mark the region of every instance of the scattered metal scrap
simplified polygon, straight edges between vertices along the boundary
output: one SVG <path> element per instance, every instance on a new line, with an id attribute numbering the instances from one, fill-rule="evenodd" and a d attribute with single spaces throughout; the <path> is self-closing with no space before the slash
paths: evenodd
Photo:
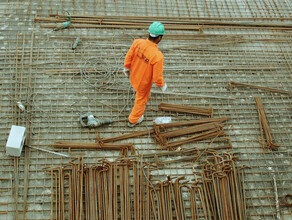
<path id="1" fill-rule="evenodd" d="M 212 117 L 213 115 L 213 111 L 211 105 L 209 108 L 195 107 L 182 105 L 172 104 L 165 103 L 161 103 L 159 106 L 159 109 L 165 111 L 172 111 L 176 112 L 187 113 L 201 115 Z"/>
<path id="2" fill-rule="evenodd" d="M 260 97 L 255 97 L 255 101 L 256 101 L 259 118 L 260 130 L 261 133 L 260 142 L 263 148 L 266 148 L 274 150 L 279 146 L 278 144 L 274 144 L 272 138 L 268 122 L 266 116 L 261 99 Z M 266 142 L 267 143 L 264 143 L 264 136 L 265 134 Z"/>

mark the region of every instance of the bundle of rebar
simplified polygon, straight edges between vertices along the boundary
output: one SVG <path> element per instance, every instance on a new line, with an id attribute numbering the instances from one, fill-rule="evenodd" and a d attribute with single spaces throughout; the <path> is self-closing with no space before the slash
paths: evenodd
<path id="1" fill-rule="evenodd" d="M 105 28 L 128 29 L 143 29 L 147 28 L 154 21 L 150 20 L 147 21 L 139 19 L 135 19 L 135 17 L 127 17 L 121 18 L 123 17 L 107 16 L 97 16 L 75 15 L 71 15 L 71 23 L 74 24 L 69 27 L 78 28 Z M 164 23 L 166 30 L 189 30 L 198 31 L 201 29 L 201 25 L 197 25 L 196 23 L 188 24 L 184 22 L 174 21 L 169 21 Z M 66 21 L 68 16 L 64 15 L 52 14 L 48 17 L 41 17 L 35 16 L 34 22 L 49 23 L 63 22 Z M 46 28 L 52 28 L 56 25 L 41 25 L 41 27 Z"/>
<path id="2" fill-rule="evenodd" d="M 280 145 L 273 143 L 273 142 L 269 126 L 268 122 L 264 109 L 263 104 L 260 97 L 255 97 L 255 99 L 257 107 L 259 119 L 260 129 L 261 136 L 260 137 L 260 142 L 263 148 L 267 148 L 273 150 L 275 150 Z M 266 142 L 265 144 L 264 136 L 265 136 Z"/>
<path id="3" fill-rule="evenodd" d="M 167 30 L 192 30 L 201 31 L 202 29 L 215 28 L 220 29 L 218 28 L 257 29 L 262 29 L 285 30 L 291 30 L 292 27 L 290 23 L 279 23 L 271 22 L 267 23 L 261 22 L 246 22 L 244 18 L 241 20 L 235 19 L 237 20 L 229 21 L 233 19 L 231 18 L 224 21 L 218 21 L 217 18 L 206 18 L 174 17 L 159 17 L 159 19 L 156 17 L 134 16 L 111 16 L 85 15 L 71 15 L 71 23 L 83 24 L 79 26 L 75 25 L 74 24 L 74 28 L 109 28 L 144 29 L 148 27 L 154 20 L 158 20 L 162 22 Z M 50 23 L 63 22 L 67 20 L 68 15 L 50 14 L 49 17 L 41 17 L 35 16 L 34 22 L 43 22 Z M 47 25 L 41 25 L 41 27 L 51 28 L 53 26 Z"/>
<path id="4" fill-rule="evenodd" d="M 51 206 L 51 219 L 57 219 L 61 220 L 66 219 L 79 220 L 83 219 L 92 220 L 111 220 L 120 219 L 124 220 L 133 219 L 156 219 L 160 216 L 160 219 L 184 219 L 183 200 L 181 193 L 181 186 L 178 179 L 173 183 L 169 180 L 162 184 L 155 184 L 156 180 L 151 180 L 149 167 L 145 168 L 141 161 L 125 159 L 113 162 L 104 160 L 100 163 L 92 166 L 87 166 L 81 157 L 78 162 L 71 162 L 65 167 L 50 168 L 50 172 L 52 181 L 51 194 L 52 199 Z M 168 204 L 167 213 L 165 208 L 166 202 Z M 166 216 L 172 216 L 168 218 Z"/>
<path id="5" fill-rule="evenodd" d="M 164 129 L 169 128 L 182 126 L 186 126 L 203 124 L 207 123 L 216 122 L 220 123 L 224 121 L 230 120 L 230 118 L 226 117 L 223 117 L 219 118 L 212 118 L 200 119 L 184 121 L 168 123 L 161 125 Z M 99 138 L 97 135 L 96 140 L 99 142 L 107 143 L 110 142 L 118 141 L 130 138 L 132 138 L 145 135 L 149 135 L 154 133 L 154 129 L 146 129 L 148 130 L 139 131 L 128 134 L 123 135 L 115 137 L 105 138 Z"/>
<path id="6" fill-rule="evenodd" d="M 205 131 L 218 128 L 219 129 L 223 128 L 223 124 L 217 123 L 204 123 L 206 124 L 197 125 L 179 129 L 174 130 L 170 131 L 160 132 L 159 134 L 155 132 L 157 136 L 158 134 L 159 136 L 159 138 L 164 140 L 168 138 L 178 137 L 181 136 L 194 133 L 199 132 Z M 157 128 L 163 128 L 163 125 L 155 125 L 155 130 L 157 130 Z"/>
<path id="7" fill-rule="evenodd" d="M 130 150 L 131 154 L 135 154 L 135 148 L 132 143 L 128 144 L 106 144 L 102 142 L 94 143 L 77 142 L 65 141 L 56 141 L 53 145 L 52 143 L 52 147 L 59 148 L 81 149 L 87 149 L 106 150 L 120 150 L 122 153 L 122 155 L 128 155 L 128 151 Z"/>
<path id="8" fill-rule="evenodd" d="M 158 143 L 163 147 L 170 150 L 173 150 L 174 148 L 183 144 L 199 141 L 218 137 L 224 135 L 223 129 L 224 125 L 222 123 L 216 122 L 212 122 L 210 123 L 206 123 L 198 125 L 177 129 L 169 131 L 166 131 L 164 125 L 162 124 L 160 125 L 154 124 L 154 134 L 152 135 L 156 141 Z M 191 134 L 195 134 L 195 135 L 176 141 L 168 141 L 172 138 L 188 135 L 190 135 Z"/>
<path id="9" fill-rule="evenodd" d="M 185 177 L 184 176 L 173 178 L 166 176 L 164 181 L 159 179 L 153 179 L 152 176 L 150 166 L 140 158 L 130 159 L 124 158 L 111 162 L 105 160 L 101 160 L 96 164 L 90 166 L 85 164 L 82 158 L 71 162 L 67 165 L 54 168 L 50 167 L 49 172 L 51 175 L 51 219 L 66 219 L 79 220 L 83 219 L 94 220 L 106 220 L 119 219 L 123 220 L 134 219 L 142 220 L 143 219 L 186 219 L 190 217 L 193 219 L 245 219 L 245 202 L 241 180 L 243 173 L 236 167 L 235 160 L 237 159 L 227 152 L 220 155 L 215 150 L 207 149 L 201 155 L 205 152 L 208 156 L 206 161 L 200 166 L 202 169 L 200 173 L 202 177 L 198 179 L 196 173 L 194 173 L 196 182 L 182 181 Z"/>
<path id="10" fill-rule="evenodd" d="M 113 163 L 105 160 L 98 164 L 91 166 L 84 165 L 82 157 L 78 162 L 71 162 L 65 167 L 51 168 L 52 182 L 52 186 L 51 219 L 56 219 L 60 220 L 67 219 L 78 220 L 85 219 L 89 220 L 100 219 L 108 220 L 113 219 L 142 219 L 142 215 L 145 213 L 144 190 L 144 175 L 141 170 L 136 161 L 123 160 Z M 132 174 L 134 182 L 130 184 L 130 169 Z"/>
<path id="11" fill-rule="evenodd" d="M 197 181 L 193 184 L 191 196 L 192 212 L 194 216 L 199 216 L 198 210 L 196 207 L 196 202 L 199 197 L 203 212 L 206 219 L 236 219 L 241 220 L 246 219 L 246 207 L 244 195 L 244 190 L 241 179 L 243 178 L 243 171 L 236 166 L 236 158 L 228 153 L 219 154 L 215 151 L 206 152 L 210 155 L 203 163 L 202 179 L 198 180 L 196 173 L 195 178 Z"/>
<path id="12" fill-rule="evenodd" d="M 153 218 L 149 219 L 187 219 L 186 209 L 182 194 L 183 194 L 182 188 L 184 187 L 184 183 L 180 182 L 185 177 L 179 177 L 173 182 L 169 176 L 166 181 L 154 180 L 158 182 L 150 190 L 150 194 L 151 202 L 155 201 L 155 195 L 157 202 L 157 207 L 152 206 Z"/>
<path id="13" fill-rule="evenodd" d="M 213 111 L 211 107 L 207 108 L 197 107 L 188 106 L 184 105 L 171 104 L 167 103 L 162 103 L 158 106 L 160 110 L 167 111 L 177 112 L 193 114 L 202 115 L 212 117 L 213 113 Z"/>

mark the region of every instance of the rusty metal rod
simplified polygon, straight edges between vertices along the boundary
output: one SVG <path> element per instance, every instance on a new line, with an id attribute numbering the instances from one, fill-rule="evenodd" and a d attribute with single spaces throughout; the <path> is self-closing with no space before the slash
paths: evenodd
<path id="1" fill-rule="evenodd" d="M 240 83 L 231 81 L 229 83 L 230 87 L 245 87 L 249 88 L 260 89 L 266 91 L 277 93 L 292 95 L 292 92 L 283 90 L 281 90 L 273 88 L 266 87 L 253 85 Z"/>

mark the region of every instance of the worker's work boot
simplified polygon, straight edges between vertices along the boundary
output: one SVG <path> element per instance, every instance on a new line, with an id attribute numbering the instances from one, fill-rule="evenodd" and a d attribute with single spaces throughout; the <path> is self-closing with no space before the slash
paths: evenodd
<path id="1" fill-rule="evenodd" d="M 143 121 L 144 117 L 144 115 L 142 115 L 136 123 L 132 123 L 128 122 L 128 127 L 132 127 L 131 128 L 138 124 L 139 124 Z"/>

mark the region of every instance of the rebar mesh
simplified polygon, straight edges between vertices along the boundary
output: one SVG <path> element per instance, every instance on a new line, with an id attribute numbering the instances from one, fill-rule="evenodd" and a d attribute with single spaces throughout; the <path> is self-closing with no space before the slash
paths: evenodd
<path id="1" fill-rule="evenodd" d="M 122 72 L 124 57 L 133 40 L 140 37 L 147 38 L 146 30 L 99 28 L 70 28 L 56 32 L 49 28 L 41 28 L 42 23 L 33 22 L 35 17 L 47 17 L 51 14 L 65 15 L 65 11 L 78 15 L 151 17 L 155 20 L 168 19 L 176 21 L 189 19 L 199 25 L 203 21 L 217 22 L 260 23 L 291 26 L 292 4 L 287 0 L 200 1 L 178 0 L 142 1 L 62 0 L 36 1 L 29 0 L 22 2 L 8 0 L 0 4 L 1 23 L 0 92 L 1 105 L 0 138 L 1 147 L 0 190 L 0 219 L 50 219 L 51 209 L 51 178 L 42 168 L 49 166 L 57 166 L 67 163 L 71 160 L 25 147 L 20 158 L 6 156 L 4 147 L 12 124 L 26 126 L 28 130 L 27 145 L 56 151 L 76 157 L 83 156 L 85 163 L 93 164 L 104 158 L 114 160 L 120 157 L 119 152 L 86 150 L 56 150 L 50 146 L 57 140 L 71 141 L 94 142 L 98 134 L 102 139 L 132 132 L 127 126 L 127 117 L 134 103 L 134 96 L 130 88 L 129 82 Z M 172 95 L 152 93 L 150 100 L 146 107 L 145 120 L 135 131 L 151 129 L 154 118 L 162 116 L 171 116 L 174 121 L 203 118 L 181 113 L 166 113 L 158 110 L 158 105 L 163 102 L 167 103 L 202 107 L 207 108 L 212 105 L 214 117 L 231 117 L 224 130 L 239 158 L 239 165 L 245 165 L 243 183 L 247 205 L 247 219 L 277 219 L 279 214 L 283 219 L 291 218 L 291 208 L 284 205 L 284 196 L 291 193 L 292 172 L 291 161 L 292 132 L 291 125 L 291 95 L 271 92 L 249 88 L 231 88 L 228 83 L 231 81 L 292 91 L 292 41 L 291 29 L 285 30 L 257 27 L 249 28 L 228 26 L 224 28 L 215 24 L 211 27 L 203 24 L 202 32 L 183 30 L 167 30 L 159 46 L 165 57 L 164 76 L 171 92 L 184 94 Z M 280 146 L 277 151 L 264 150 L 260 143 L 260 129 L 256 104 L 253 97 L 261 97 L 273 138 Z M 175 177 L 184 176 L 191 182 L 193 177 L 193 167 L 184 163 L 172 163 L 159 167 L 152 175 L 165 181 L 167 175 Z M 80 126 L 79 116 L 87 112 L 91 112 L 101 118 L 117 118 L 117 123 L 94 129 L 85 129 Z M 160 152 L 161 148 L 150 135 L 122 141 L 120 143 L 134 143 L 136 149 L 139 154 Z M 184 145 L 202 149 L 210 144 L 210 140 Z M 180 158 L 180 156 L 163 156 L 158 159 L 164 161 Z M 75 51 L 71 49 L 76 37 L 82 38 Z M 275 186 L 279 197 L 280 214 L 277 210 L 277 202 L 275 196 Z M 27 109 L 22 112 L 16 105 L 20 100 Z M 212 143 L 210 147 L 222 146 L 225 140 Z M 144 159 L 153 163 L 153 158 Z M 159 91 L 154 85 L 153 91 Z"/>

